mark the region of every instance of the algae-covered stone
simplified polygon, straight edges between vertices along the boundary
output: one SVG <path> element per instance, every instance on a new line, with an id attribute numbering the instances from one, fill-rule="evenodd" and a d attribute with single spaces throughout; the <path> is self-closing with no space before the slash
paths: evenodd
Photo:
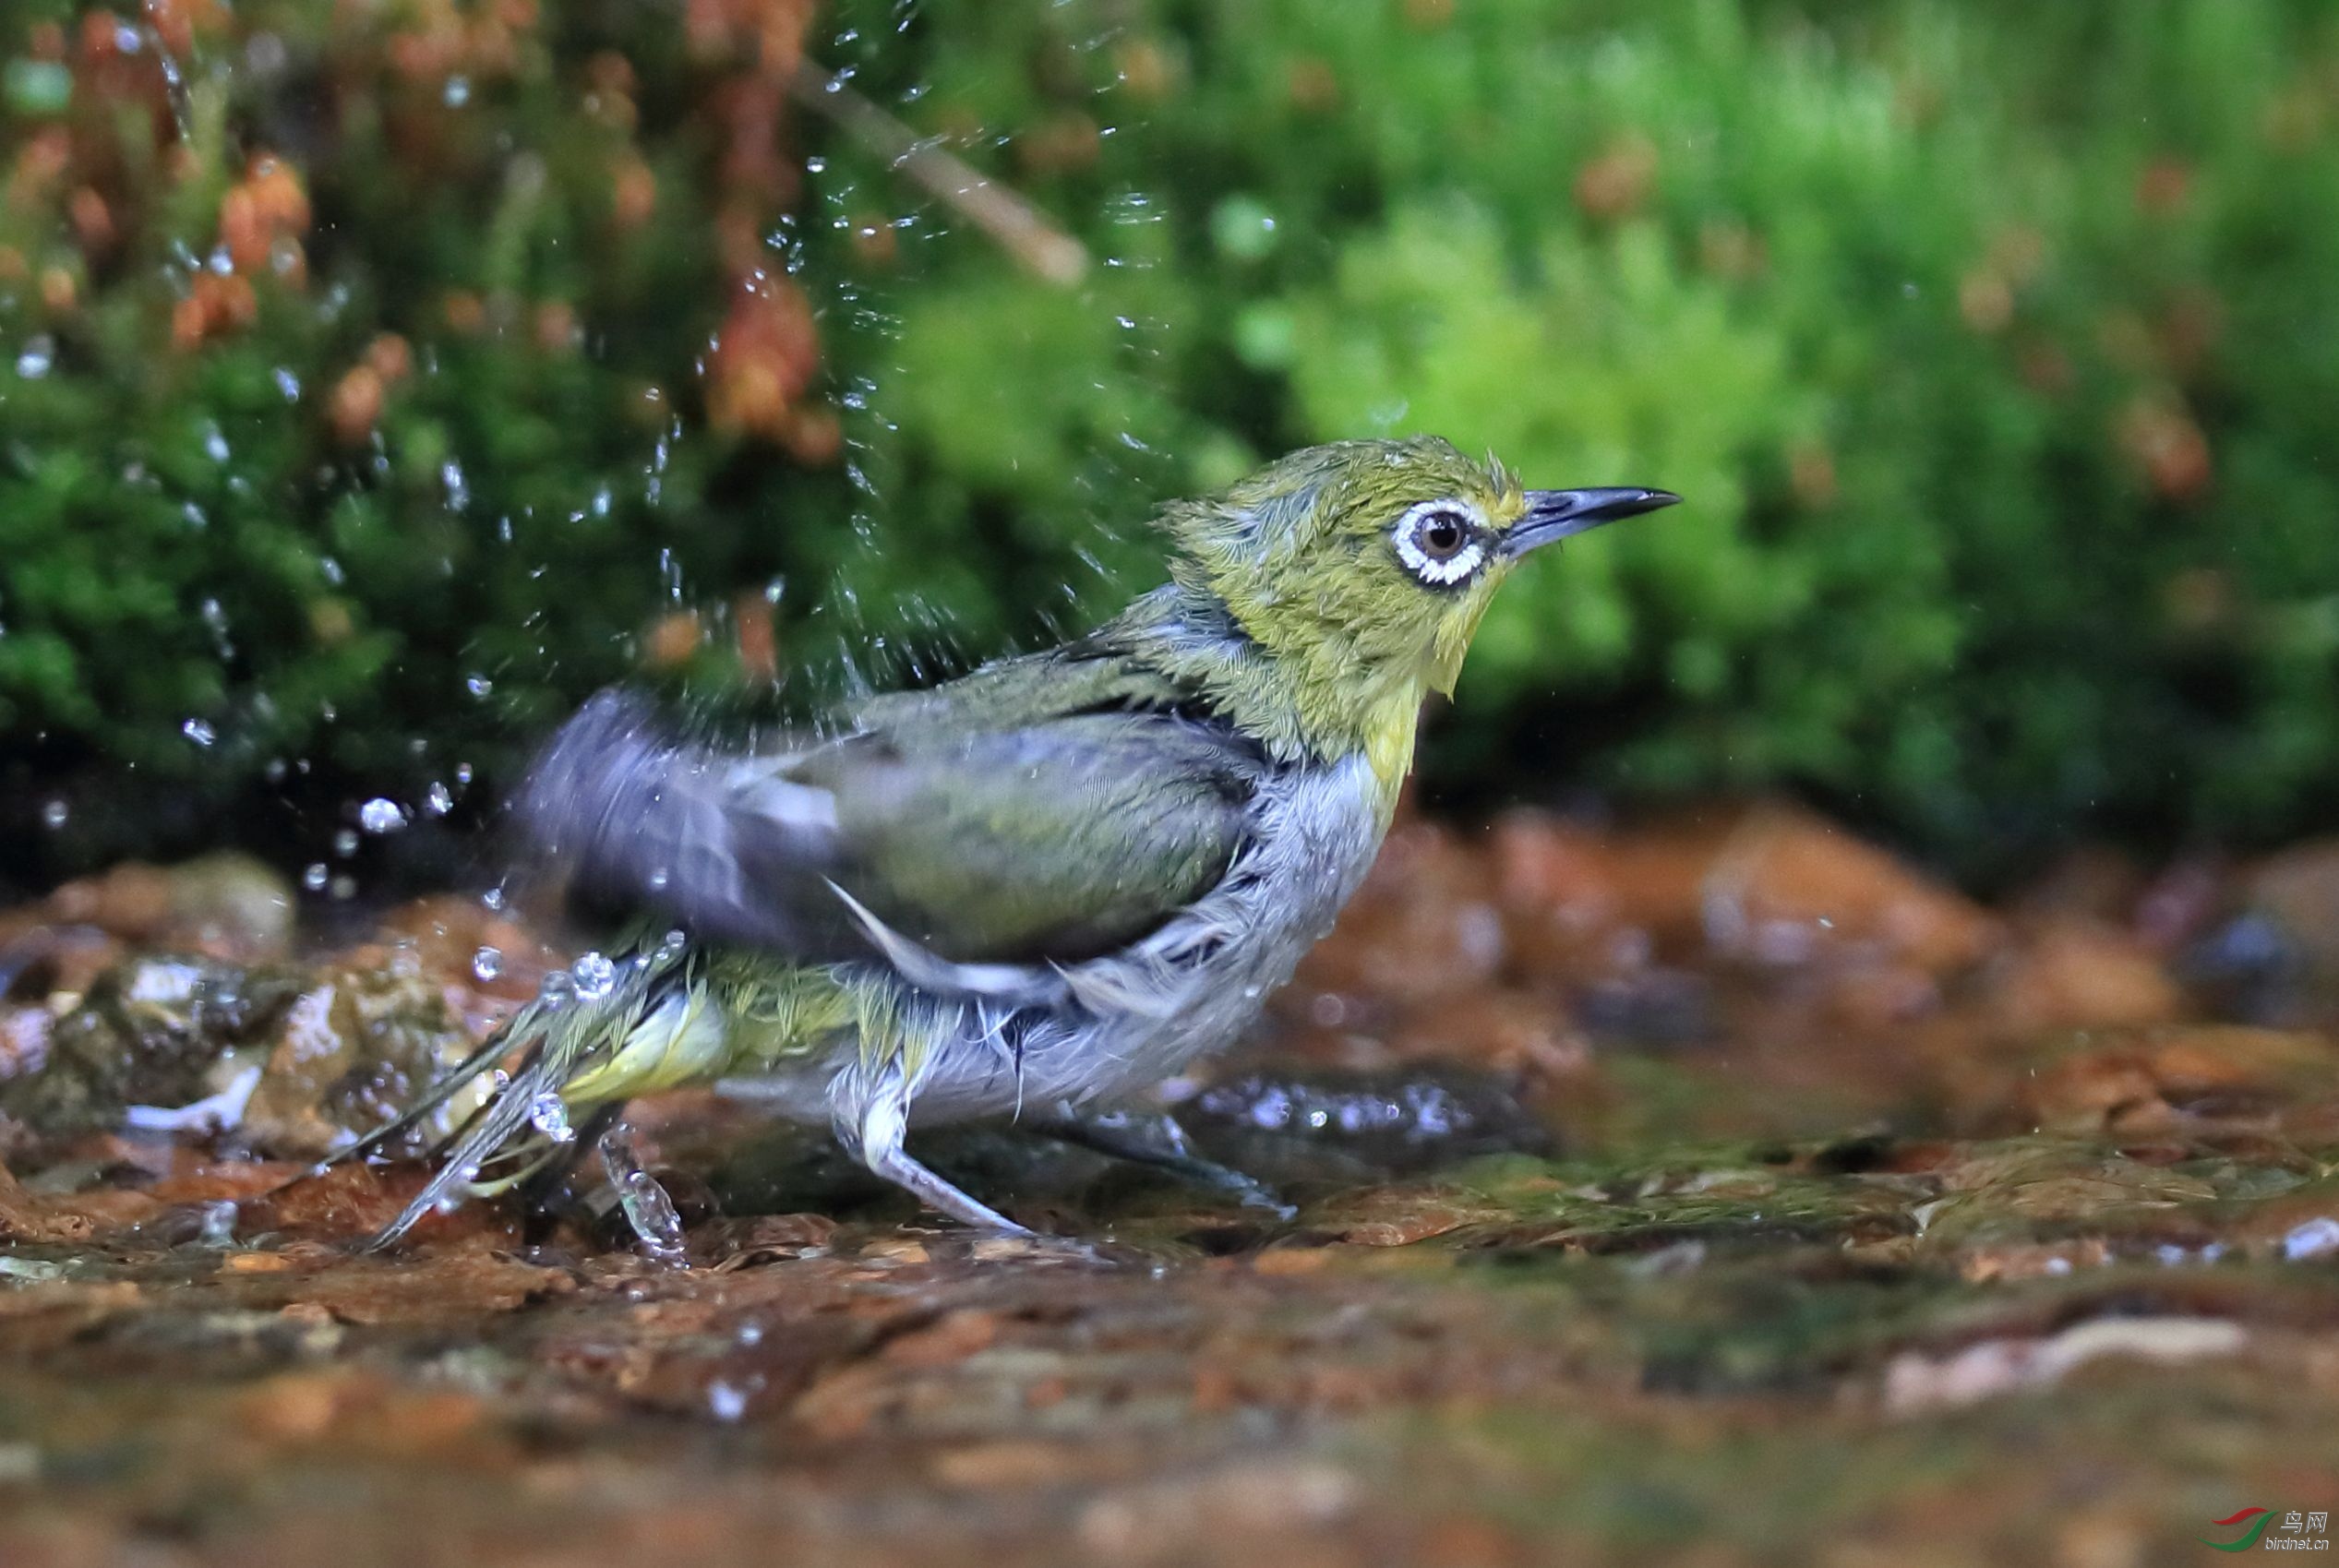
<path id="1" fill-rule="evenodd" d="M 42 1068 L 0 1088 L 0 1109 L 35 1133 L 55 1136 L 123 1129 L 166 1132 L 222 1133 L 262 1154 L 303 1157 L 318 1155 L 388 1120 L 439 1071 L 470 1052 L 474 1043 L 433 983 L 399 970 L 347 969 L 314 973 L 277 966 L 246 967 L 202 958 L 159 956 L 129 961 L 102 974 L 81 1003 L 55 1023 Z M 462 1097 L 413 1134 L 426 1143 L 476 1103 Z"/>
<path id="2" fill-rule="evenodd" d="M 300 980 L 294 972 L 267 967 L 246 967 L 202 958 L 160 955 L 130 960 L 102 974 L 80 1004 L 57 1022 L 51 1033 L 48 1054 L 40 1071 L 0 1088 L 0 1109 L 39 1133 L 66 1134 L 114 1128 L 138 1119 L 132 1109 L 184 1108 L 215 1096 L 227 1084 L 215 1081 L 223 1068 L 231 1075 L 299 993 Z"/>
<path id="3" fill-rule="evenodd" d="M 282 1014 L 270 1035 L 270 1048 L 241 1123 L 242 1134 L 256 1146 L 282 1155 L 320 1155 L 390 1119 L 414 1100 L 432 1079 L 470 1053 L 475 1043 L 451 1012 L 438 986 L 423 977 L 392 970 L 341 969 L 318 976 Z M 462 1095 L 412 1131 L 411 1143 L 426 1144 L 475 1107 L 477 1095 Z"/>

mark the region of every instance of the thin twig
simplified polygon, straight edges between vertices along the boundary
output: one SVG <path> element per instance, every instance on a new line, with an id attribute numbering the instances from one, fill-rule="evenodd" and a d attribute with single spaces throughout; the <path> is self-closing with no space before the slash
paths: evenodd
<path id="1" fill-rule="evenodd" d="M 919 138 L 905 124 L 841 80 L 805 61 L 791 78 L 790 90 L 798 103 L 826 117 L 936 197 L 947 203 L 1000 244 L 1021 265 L 1046 281 L 1067 287 L 1079 282 L 1089 267 L 1089 256 L 1079 241 L 1059 228 L 1019 193 L 989 179 L 959 158 Z"/>

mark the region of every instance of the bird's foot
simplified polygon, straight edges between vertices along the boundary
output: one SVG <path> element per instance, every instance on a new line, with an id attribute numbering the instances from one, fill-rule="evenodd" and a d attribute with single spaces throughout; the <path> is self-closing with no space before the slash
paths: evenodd
<path id="1" fill-rule="evenodd" d="M 891 1092 L 879 1094 L 862 1112 L 858 1126 L 840 1129 L 853 1151 L 870 1172 L 907 1191 L 930 1208 L 963 1224 L 1011 1237 L 1031 1237 L 1037 1234 L 975 1199 L 910 1155 L 905 1146 L 907 1106 L 896 1082 Z"/>
<path id="2" fill-rule="evenodd" d="M 1258 1179 L 1195 1154 L 1182 1127 L 1168 1114 L 1122 1111 L 1079 1112 L 1062 1106 L 1054 1113 L 1036 1119 L 1029 1124 L 1042 1135 L 1111 1157 L 1164 1170 L 1193 1185 L 1229 1195 L 1244 1206 L 1267 1210 L 1280 1219 L 1292 1219 L 1298 1211 Z"/>

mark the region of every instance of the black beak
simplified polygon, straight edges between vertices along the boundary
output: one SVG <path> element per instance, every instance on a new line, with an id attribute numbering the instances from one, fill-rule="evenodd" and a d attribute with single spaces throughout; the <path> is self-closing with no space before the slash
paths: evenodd
<path id="1" fill-rule="evenodd" d="M 1499 549 L 1513 559 L 1545 545 L 1591 531 L 1613 521 L 1678 504 L 1681 497 L 1667 491 L 1630 487 L 1528 491 L 1526 514 L 1504 536 Z"/>

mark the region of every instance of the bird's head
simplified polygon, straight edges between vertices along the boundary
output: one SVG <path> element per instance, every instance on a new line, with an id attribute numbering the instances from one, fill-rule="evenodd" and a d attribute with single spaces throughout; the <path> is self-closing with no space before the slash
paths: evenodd
<path id="1" fill-rule="evenodd" d="M 1529 490 L 1496 461 L 1475 462 L 1441 438 L 1339 442 L 1294 451 L 1213 498 L 1172 506 L 1163 519 L 1173 542 L 1172 574 L 1186 592 L 1214 599 L 1289 683 L 1305 724 L 1328 742 L 1371 745 L 1401 722 L 1409 741 L 1413 712 L 1429 690 L 1451 693 L 1469 642 L 1502 581 L 1529 552 L 1614 520 L 1673 504 L 1678 497 L 1651 489 Z"/>

